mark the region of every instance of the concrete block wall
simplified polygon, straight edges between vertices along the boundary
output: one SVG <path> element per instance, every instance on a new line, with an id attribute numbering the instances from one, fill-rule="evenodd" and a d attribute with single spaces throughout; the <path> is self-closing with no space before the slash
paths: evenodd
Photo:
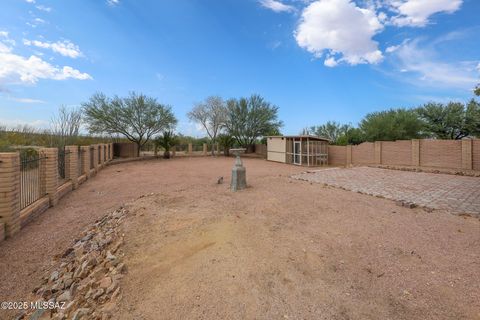
<path id="1" fill-rule="evenodd" d="M 462 141 L 458 140 L 420 140 L 420 166 L 427 167 L 434 167 L 447 168 L 462 169 Z"/>
<path id="2" fill-rule="evenodd" d="M 46 158 L 43 160 L 44 166 L 44 180 L 43 178 L 44 185 L 44 189 L 49 198 L 50 206 L 54 206 L 58 203 L 57 190 L 59 180 L 58 169 L 58 148 L 41 148 L 40 151 L 41 156 Z"/>
<path id="3" fill-rule="evenodd" d="M 412 161 L 412 140 L 402 140 L 400 141 L 385 141 L 377 142 L 381 144 L 381 164 L 390 165 L 411 165 Z"/>
<path id="4" fill-rule="evenodd" d="M 352 146 L 352 164 L 371 164 L 375 163 L 375 147 L 374 143 L 366 142 L 359 145 Z"/>
<path id="5" fill-rule="evenodd" d="M 473 170 L 479 170 L 480 172 L 480 140 L 472 140 L 472 166 Z"/>
<path id="6" fill-rule="evenodd" d="M 86 178 L 90 177 L 90 154 L 91 150 L 90 146 L 81 146 L 82 156 L 82 167 L 81 171 L 82 175 L 84 174 L 88 177 Z"/>
<path id="7" fill-rule="evenodd" d="M 1 222 L 0 223 L 0 242 L 2 242 L 5 238 L 5 224 Z"/>
<path id="8" fill-rule="evenodd" d="M 328 160 L 330 165 L 338 165 L 342 166 L 346 165 L 346 147 L 344 146 L 334 146 L 330 145 L 329 147 L 328 145 Z"/>
<path id="9" fill-rule="evenodd" d="M 435 167 L 447 169 L 480 170 L 480 140 L 476 139 L 472 140 L 425 140 L 412 139 L 414 140 L 390 141 L 378 141 L 374 143 L 367 142 L 356 146 L 329 146 L 329 165 L 336 165 L 345 166 L 356 165 L 391 165 L 404 166 L 427 167 Z"/>
<path id="10" fill-rule="evenodd" d="M 6 237 L 10 237 L 17 233 L 20 229 L 20 157 L 19 153 L 0 153 L 0 224 L 4 224 L 4 234 Z"/>
<path id="11" fill-rule="evenodd" d="M 130 158 L 137 157 L 137 152 L 138 148 L 136 144 L 134 143 L 114 143 L 113 146 L 112 155 L 112 159 L 113 157 L 126 158 Z"/>
<path id="12" fill-rule="evenodd" d="M 93 161 L 94 171 L 97 172 L 99 168 L 99 160 L 98 162 L 99 156 L 99 150 L 98 145 L 93 145 Z"/>
<path id="13" fill-rule="evenodd" d="M 65 147 L 66 155 L 66 164 L 65 173 L 66 179 L 68 179 L 72 182 L 73 188 L 74 189 L 78 188 L 78 147 L 76 146 L 67 146 Z"/>

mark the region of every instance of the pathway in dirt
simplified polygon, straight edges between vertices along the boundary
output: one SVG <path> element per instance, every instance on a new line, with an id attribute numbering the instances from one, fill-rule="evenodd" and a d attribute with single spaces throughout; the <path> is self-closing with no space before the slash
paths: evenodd
<path id="1" fill-rule="evenodd" d="M 174 160 L 124 164 L 108 168 L 62 200 L 59 206 L 48 211 L 14 238 L 0 245 L 0 291 L 2 300 L 25 300 L 55 255 L 63 252 L 85 226 L 115 207 L 128 201 L 130 214 L 124 223 L 125 243 L 123 250 L 128 273 L 122 280 L 123 298 L 114 319 L 354 319 L 473 319 L 480 315 L 480 252 L 480 220 L 472 218 L 455 216 L 442 211 L 427 212 L 419 208 L 411 209 L 397 206 L 392 201 L 291 179 L 290 175 L 301 172 L 302 168 L 252 159 L 245 159 L 249 188 L 233 194 L 227 188 L 233 159 L 187 158 Z M 216 184 L 219 175 L 225 177 L 225 184 Z"/>

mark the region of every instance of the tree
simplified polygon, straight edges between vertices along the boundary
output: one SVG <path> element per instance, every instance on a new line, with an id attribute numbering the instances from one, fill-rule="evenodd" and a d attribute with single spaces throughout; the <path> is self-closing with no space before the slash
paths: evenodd
<path id="1" fill-rule="evenodd" d="M 420 118 L 423 119 L 426 124 L 426 130 L 433 136 L 440 139 L 452 139 L 456 140 L 473 135 L 480 135 L 480 107 L 479 103 L 472 99 L 466 106 L 462 103 L 456 102 L 450 102 L 446 105 L 441 103 L 428 103 L 417 109 Z"/>
<path id="2" fill-rule="evenodd" d="M 478 84 L 474 89 L 474 93 L 476 96 L 480 96 L 480 84 Z"/>
<path id="3" fill-rule="evenodd" d="M 326 123 L 318 126 L 313 126 L 307 131 L 317 136 L 323 137 L 329 139 L 332 144 L 337 144 L 338 139 L 342 136 L 344 136 L 351 127 L 351 126 L 346 124 L 342 125 L 334 121 L 327 121 Z"/>
<path id="4" fill-rule="evenodd" d="M 374 112 L 366 115 L 364 119 L 360 123 L 359 129 L 360 128 L 366 141 L 389 141 L 414 139 L 422 137 L 424 126 L 422 121 L 414 110 L 400 109 L 391 109 L 386 111 Z"/>
<path id="5" fill-rule="evenodd" d="M 365 138 L 363 133 L 361 129 L 349 126 L 346 130 L 342 135 L 338 137 L 335 143 L 337 145 L 357 145 L 365 141 Z"/>
<path id="6" fill-rule="evenodd" d="M 214 146 L 216 142 L 217 136 L 225 124 L 226 116 L 226 109 L 225 104 L 222 98 L 218 96 L 211 96 L 206 98 L 204 102 L 196 104 L 194 107 L 187 115 L 189 119 L 202 125 L 206 131 L 211 140 L 211 149 L 212 157 L 215 153 L 214 150 Z"/>
<path id="7" fill-rule="evenodd" d="M 267 135 L 271 132 L 278 131 L 283 124 L 278 118 L 278 107 L 271 104 L 258 95 L 253 95 L 248 98 L 232 99 L 227 102 L 227 115 L 225 124 L 228 134 L 233 136 L 240 146 L 247 148 L 251 148 L 257 138 Z"/>
<path id="8" fill-rule="evenodd" d="M 162 135 L 157 137 L 154 142 L 155 144 L 155 154 L 156 156 L 158 147 L 162 147 L 164 151 L 163 158 L 168 159 L 170 158 L 170 149 L 178 143 L 178 139 L 174 133 L 173 131 L 164 131 Z"/>
<path id="9" fill-rule="evenodd" d="M 77 108 L 69 109 L 62 105 L 59 109 L 57 114 L 52 117 L 51 122 L 52 144 L 62 147 L 72 143 L 78 137 L 82 120 L 82 113 L 81 109 Z"/>
<path id="10" fill-rule="evenodd" d="M 85 115 L 85 120 L 88 130 L 92 133 L 120 134 L 126 137 L 130 141 L 136 143 L 138 147 L 137 157 L 141 148 L 154 136 L 163 131 L 171 130 L 175 127 L 177 120 L 172 112 L 171 107 L 161 104 L 154 98 L 132 92 L 127 98 L 120 98 L 117 96 L 110 98 L 101 93 L 97 93 L 92 96 L 88 102 L 82 104 Z"/>
<path id="11" fill-rule="evenodd" d="M 229 150 L 234 146 L 235 140 L 231 135 L 225 134 L 221 134 L 217 137 L 219 145 L 223 148 L 225 157 L 226 156 L 229 156 Z"/>

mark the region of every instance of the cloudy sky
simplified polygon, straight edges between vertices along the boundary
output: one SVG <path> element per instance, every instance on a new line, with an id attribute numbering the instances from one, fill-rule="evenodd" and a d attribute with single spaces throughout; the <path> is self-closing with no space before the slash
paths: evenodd
<path id="1" fill-rule="evenodd" d="M 12 125 L 23 124 L 46 127 L 59 105 L 78 106 L 96 91 L 123 96 L 134 90 L 156 97 L 160 102 L 171 105 L 180 121 L 179 130 L 186 134 L 201 135 L 185 116 L 194 103 L 210 95 L 220 95 L 226 98 L 246 96 L 256 92 L 280 107 L 280 118 L 285 122 L 284 133 L 296 134 L 304 127 L 332 120 L 356 124 L 365 113 L 395 107 L 413 107 L 429 101 L 467 100 L 472 98 L 472 88 L 480 81 L 479 0 L 155 0 L 76 0 L 64 1 L 42 0 L 2 0 L 0 6 L 0 124 Z"/>

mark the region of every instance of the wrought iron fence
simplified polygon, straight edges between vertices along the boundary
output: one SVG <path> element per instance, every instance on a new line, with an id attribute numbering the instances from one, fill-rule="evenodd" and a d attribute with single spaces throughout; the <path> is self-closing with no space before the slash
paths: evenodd
<path id="1" fill-rule="evenodd" d="M 200 144 L 193 144 L 192 147 L 192 151 L 195 152 L 199 152 L 203 151 L 203 144 L 199 145 Z"/>
<path id="2" fill-rule="evenodd" d="M 85 150 L 83 150 L 80 146 L 78 149 L 78 158 L 77 162 L 78 176 L 79 178 L 83 173 L 83 158 Z"/>
<path id="3" fill-rule="evenodd" d="M 60 181 L 65 180 L 66 178 L 66 158 L 67 156 L 70 152 L 64 149 L 65 148 L 60 149 L 59 147 L 58 152 L 58 172 Z"/>
<path id="4" fill-rule="evenodd" d="M 92 169 L 94 169 L 94 147 L 91 147 L 90 150 L 90 164 L 89 168 Z"/>
<path id="5" fill-rule="evenodd" d="M 42 169 L 42 161 L 45 161 L 46 157 L 41 157 L 37 155 L 35 156 L 22 156 L 20 163 L 20 208 L 23 209 L 36 201 L 42 197 L 47 193 L 43 190 L 42 183 L 43 174 Z"/>
<path id="6" fill-rule="evenodd" d="M 179 144 L 174 147 L 176 147 L 176 151 L 179 152 L 188 152 L 188 144 Z"/>

